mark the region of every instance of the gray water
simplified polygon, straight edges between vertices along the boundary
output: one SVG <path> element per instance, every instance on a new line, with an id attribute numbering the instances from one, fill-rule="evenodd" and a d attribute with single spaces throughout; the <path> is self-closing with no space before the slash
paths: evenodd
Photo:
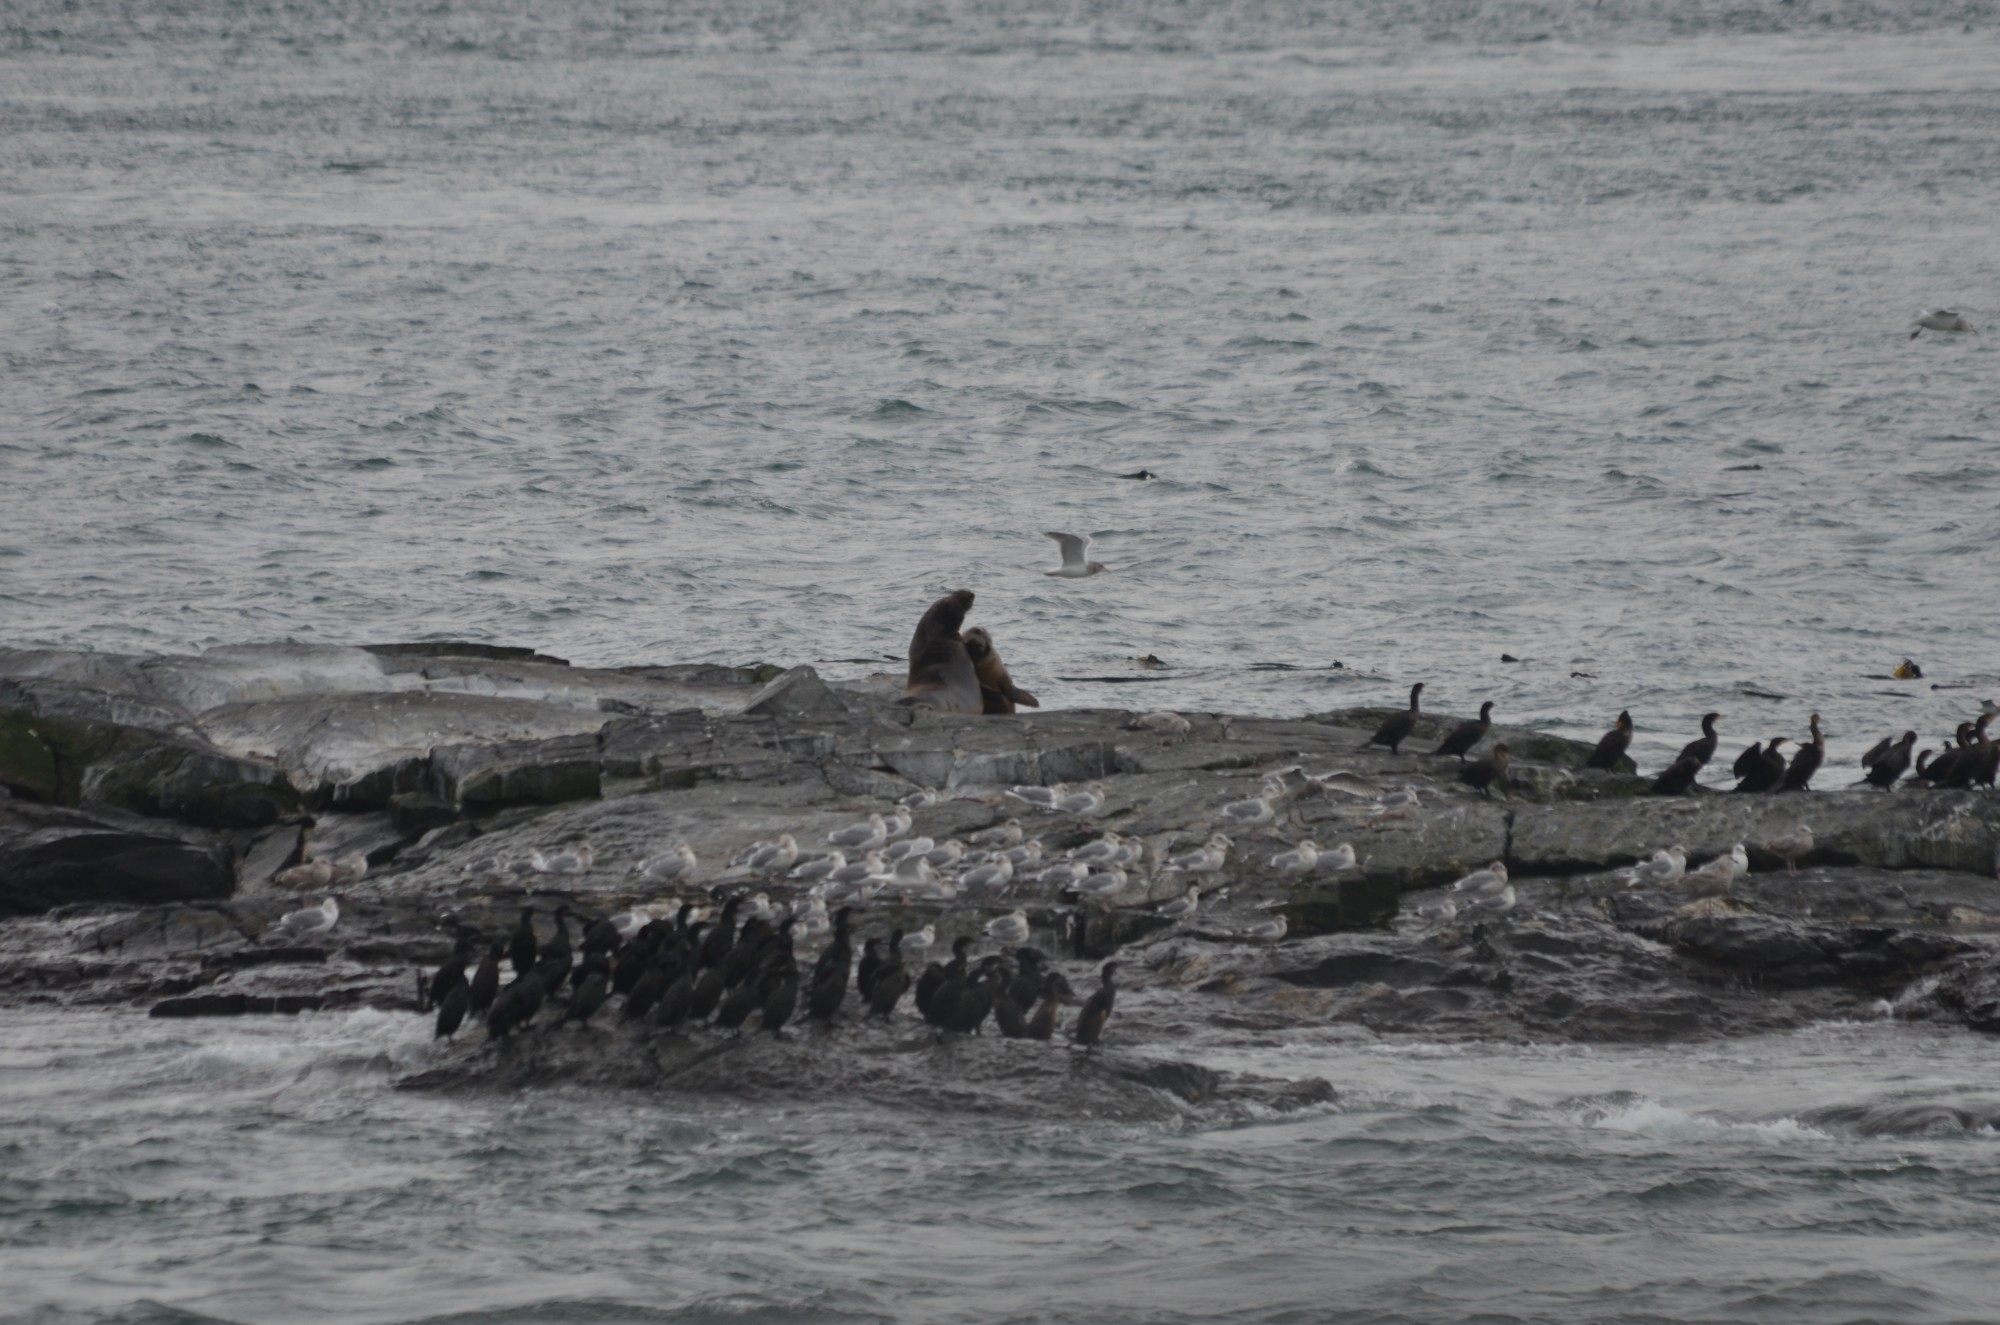
<path id="1" fill-rule="evenodd" d="M 159 1024 L 132 1013 L 12 1013 L 0 1028 L 0 1263 L 10 1288 L 4 1319 L 43 1322 L 364 1321 L 918 1322 L 1991 1321 L 1996 1299 L 1991 1247 L 2000 1222 L 1999 1100 L 1987 1042 L 1896 1025 L 1828 1025 L 1786 1037 L 1695 1049 L 1485 1047 L 1378 1041 L 1353 1033 L 1204 1042 L 1216 1065 L 1336 1080 L 1347 1094 L 1324 1109 L 1226 1126 L 1020 1123 L 832 1102 L 804 1110 L 549 1091 L 511 1098 L 441 1098 L 388 1087 L 430 1055 L 427 1019 L 370 1012 L 258 1021 Z"/>
<path id="2" fill-rule="evenodd" d="M 0 19 L 0 644 L 171 652 L 256 639 L 490 638 L 594 663 L 771 659 L 855 676 L 896 655 L 932 595 L 967 585 L 1021 682 L 1052 705 L 1108 702 L 1285 714 L 1400 699 L 1420 679 L 1432 707 L 1592 735 L 1629 706 L 1649 766 L 1720 708 L 1729 749 L 1825 715 L 1836 761 L 1907 725 L 1934 737 L 2000 683 L 1994 608 L 1996 335 L 1905 337 L 1919 307 L 1956 305 L 1984 327 L 2000 303 L 2000 27 L 1992 3 L 821 4 L 16 3 Z M 832 1102 L 805 1112 L 563 1093 L 464 1101 L 391 1090 L 426 1054 L 420 1025 L 378 1013 L 165 1029 L 130 1014 L 10 1013 L 0 1023 L 0 1310 L 31 1320 L 1804 1321 L 1992 1319 L 1999 1207 L 1988 1042 L 1884 1024 L 1713 1048 L 1533 1049 L 1297 1038 L 1198 1045 L 1214 1065 L 1327 1078 L 1347 1094 L 1322 1113 L 1228 1124 L 1054 1126 Z M 1046 527 L 1093 532 L 1112 575 L 1052 582 Z M 1134 675 L 1144 653 L 1175 665 L 1143 688 L 1061 679 Z M 1927 683 L 1872 681 L 1909 654 Z"/>

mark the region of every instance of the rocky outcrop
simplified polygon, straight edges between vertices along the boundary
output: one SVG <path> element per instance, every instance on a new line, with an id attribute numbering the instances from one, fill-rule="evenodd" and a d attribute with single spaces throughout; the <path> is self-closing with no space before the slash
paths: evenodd
<path id="1" fill-rule="evenodd" d="M 3 651 L 0 658 L 0 905 L 19 919 L 0 931 L 0 997 L 167 1001 L 183 1015 L 411 1001 L 412 972 L 448 952 L 444 916 L 491 936 L 506 931 L 524 897 L 589 913 L 753 890 L 795 900 L 800 886 L 728 865 L 749 844 L 788 832 L 809 853 L 833 831 L 921 787 L 936 798 L 915 811 L 912 835 L 962 839 L 1015 817 L 1052 858 L 1111 830 L 1146 847 L 1123 889 L 1090 901 L 1024 880 L 982 896 L 888 888 L 864 910 L 869 933 L 935 924 L 941 948 L 1004 911 L 1025 910 L 1034 944 L 1079 964 L 1119 952 L 1138 969 L 1133 1031 L 1172 1038 L 1178 1025 L 1342 1025 L 1446 1037 L 1530 1036 L 1620 1040 L 1739 1034 L 1826 1016 L 1935 1015 L 2000 1030 L 1993 944 L 2000 940 L 2000 799 L 1982 790 L 1645 797 L 1641 777 L 1580 769 L 1588 748 L 1529 731 L 1495 729 L 1515 753 L 1514 777 L 1488 799 L 1458 782 L 1458 762 L 1358 747 L 1381 713 L 1354 709 L 1295 721 L 1192 714 L 1182 736 L 1133 729 L 1126 710 L 1065 710 L 992 717 L 945 716 L 895 705 L 896 679 L 827 680 L 810 667 L 584 669 L 523 650 L 447 644 L 334 649 L 268 645 L 171 660 Z M 1270 825 L 1243 831 L 1192 915 L 1160 913 L 1190 882 L 1157 863 L 1226 826 L 1219 811 L 1290 765 L 1359 778 L 1289 796 Z M 1698 860 L 1744 842 L 1754 870 L 1732 899 L 1692 907 L 1672 893 L 1628 889 L 1609 872 L 1677 843 Z M 341 926 L 308 958 L 266 931 L 301 900 L 272 882 L 300 858 L 360 858 L 369 874 L 341 890 Z M 1522 900 L 1509 916 L 1429 927 L 1402 911 L 1402 898 L 1504 860 Z M 1353 846 L 1354 868 L 1281 877 L 1270 858 L 1302 837 Z M 1105 803 L 1082 818 L 1041 812 L 1006 794 L 1010 786 L 1099 785 Z M 694 880 L 667 890 L 645 883 L 635 866 L 682 842 L 702 861 Z M 1816 837 L 1795 878 L 1764 845 L 1805 822 Z M 1415 790 L 1416 809 L 1385 814 L 1361 784 Z M 1160 1089 L 1192 1096 L 1211 1088 L 1186 1071 Z M 1276 915 L 1288 922 L 1283 942 L 1248 941 Z M 1418 731 L 1438 735 L 1455 719 L 1434 715 Z"/>

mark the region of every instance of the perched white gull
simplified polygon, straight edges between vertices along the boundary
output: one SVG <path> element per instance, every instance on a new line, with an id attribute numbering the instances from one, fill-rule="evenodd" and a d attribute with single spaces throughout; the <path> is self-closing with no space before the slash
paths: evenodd
<path id="1" fill-rule="evenodd" d="M 1038 839 L 1008 849 L 1002 854 L 1018 870 L 1025 868 L 1035 868 L 1041 864 L 1044 853 L 1042 844 Z"/>
<path id="2" fill-rule="evenodd" d="M 1129 869 L 1141 865 L 1145 859 L 1147 848 L 1145 840 L 1135 837 L 1122 839 L 1110 859 L 1110 864 Z"/>
<path id="3" fill-rule="evenodd" d="M 1477 896 L 1467 904 L 1466 910 L 1486 915 L 1503 914 L 1513 909 L 1516 903 L 1516 894 L 1511 885 L 1506 885 L 1496 892 Z"/>
<path id="4" fill-rule="evenodd" d="M 1091 536 L 1047 531 L 1046 536 L 1056 541 L 1061 549 L 1062 564 L 1057 570 L 1046 572 L 1047 576 L 1061 578 L 1082 578 L 1108 570 L 1103 564 L 1088 559 L 1087 553 L 1092 541 Z"/>
<path id="5" fill-rule="evenodd" d="M 1301 841 L 1290 851 L 1277 854 L 1270 859 L 1270 867 L 1285 876 L 1302 876 L 1314 868 L 1319 856 L 1317 845 L 1310 838 Z"/>
<path id="6" fill-rule="evenodd" d="M 1485 869 L 1472 872 L 1453 883 L 1449 891 L 1455 893 L 1472 893 L 1475 897 L 1492 896 L 1508 886 L 1508 870 L 1501 861 L 1493 861 Z"/>
<path id="7" fill-rule="evenodd" d="M 964 844 L 956 839 L 948 839 L 926 852 L 926 858 L 933 867 L 939 869 L 948 869 L 957 865 L 965 853 Z"/>
<path id="8" fill-rule="evenodd" d="M 888 867 L 880 851 L 869 851 L 862 862 L 844 863 L 833 870 L 827 877 L 830 883 L 852 886 L 885 874 Z"/>
<path id="9" fill-rule="evenodd" d="M 1314 775 L 1311 780 L 1326 791 L 1335 792 L 1358 799 L 1380 800 L 1390 794 L 1382 786 L 1360 775 L 1347 770 L 1332 770 L 1325 773 Z"/>
<path id="10" fill-rule="evenodd" d="M 936 804 L 938 800 L 938 794 L 933 788 L 921 787 L 899 798 L 897 803 L 904 808 L 912 810 L 923 808 Z"/>
<path id="11" fill-rule="evenodd" d="M 629 911 L 612 915 L 610 920 L 621 942 L 628 940 L 654 918 L 648 911 L 636 908 Z"/>
<path id="12" fill-rule="evenodd" d="M 959 878 L 961 885 L 968 889 L 980 889 L 1000 887 L 1012 882 L 1013 866 L 1004 856 L 969 870 Z"/>
<path id="13" fill-rule="evenodd" d="M 1005 794 L 1034 808 L 1046 810 L 1053 810 L 1058 800 L 1067 793 L 1066 787 L 1059 783 L 1052 786 L 1016 786 L 1009 789 Z"/>
<path id="14" fill-rule="evenodd" d="M 1114 867 L 1108 867 L 1101 872 L 1094 872 L 1076 880 L 1072 886 L 1081 896 L 1100 900 L 1114 896 L 1125 889 L 1128 883 L 1128 877 L 1124 870 Z"/>
<path id="15" fill-rule="evenodd" d="M 968 841 L 974 847 L 993 849 L 1009 848 L 1020 844 L 1023 834 L 1019 818 L 1009 818 L 1003 823 L 971 835 Z"/>
<path id="16" fill-rule="evenodd" d="M 811 883 L 829 878 L 846 866 L 847 862 L 843 852 L 837 849 L 823 855 L 800 862 L 792 870 L 788 878 L 793 881 Z"/>
<path id="17" fill-rule="evenodd" d="M 1234 844 L 1227 836 L 1219 833 L 1211 836 L 1201 848 L 1171 858 L 1166 865 L 1166 872 L 1191 873 L 1197 874 L 1218 872 L 1226 862 L 1228 849 Z"/>
<path id="18" fill-rule="evenodd" d="M 1458 906 L 1447 897 L 1437 901 L 1420 904 L 1416 909 L 1419 917 L 1435 924 L 1442 924 L 1455 918 L 1458 913 Z"/>
<path id="19" fill-rule="evenodd" d="M 1083 864 L 1093 864 L 1110 861 L 1120 848 L 1121 838 L 1114 832 L 1106 832 L 1103 837 L 1086 843 L 1072 850 L 1069 854 L 1070 860 Z"/>
<path id="20" fill-rule="evenodd" d="M 1250 926 L 1241 932 L 1240 937 L 1247 940 L 1263 942 L 1275 942 L 1284 938 L 1289 929 L 1287 919 L 1282 915 L 1276 915 L 1269 919 Z"/>
<path id="21" fill-rule="evenodd" d="M 1621 875 L 1631 887 L 1661 886 L 1678 878 L 1685 872 L 1686 854 L 1685 848 L 1678 845 L 1656 851 L 1650 860 L 1623 871 Z"/>
<path id="22" fill-rule="evenodd" d="M 885 831 L 890 841 L 899 838 L 910 831 L 913 821 L 910 811 L 898 806 L 884 820 Z"/>
<path id="23" fill-rule="evenodd" d="M 1353 868 L 1356 862 L 1355 850 L 1351 844 L 1343 843 L 1329 849 L 1320 851 L 1315 867 L 1318 871 L 1338 872 Z"/>
<path id="24" fill-rule="evenodd" d="M 531 850 L 529 859 L 534 872 L 561 875 L 579 875 L 589 871 L 594 860 L 594 849 L 588 845 L 580 845 L 545 854 L 538 849 Z"/>
<path id="25" fill-rule="evenodd" d="M 361 881 L 368 874 L 369 862 L 366 852 L 357 850 L 344 855 L 333 862 L 329 883 L 333 887 L 345 887 Z"/>
<path id="26" fill-rule="evenodd" d="M 923 856 L 932 850 L 936 843 L 929 837 L 918 837 L 899 840 L 888 846 L 884 852 L 885 858 L 893 863 L 898 863 L 912 856 Z"/>
<path id="27" fill-rule="evenodd" d="M 1179 897 L 1169 900 L 1158 907 L 1156 914 L 1164 918 L 1177 921 L 1198 912 L 1201 893 L 1199 887 L 1190 886 L 1186 892 Z"/>
<path id="28" fill-rule="evenodd" d="M 1082 791 L 1067 794 L 1057 799 L 1053 807 L 1057 812 L 1082 817 L 1096 814 L 1105 805 L 1106 793 L 1101 784 L 1092 782 Z"/>
<path id="29" fill-rule="evenodd" d="M 882 847 L 888 839 L 884 819 L 880 814 L 870 813 L 866 822 L 852 825 L 836 830 L 828 835 L 827 840 L 830 844 L 847 849 L 868 852 Z"/>
<path id="30" fill-rule="evenodd" d="M 781 834 L 776 843 L 752 854 L 746 863 L 753 872 L 775 874 L 789 870 L 798 858 L 799 850 L 791 834 Z"/>
<path id="31" fill-rule="evenodd" d="M 1976 328 L 1964 317 L 1954 310 L 1940 308 L 1923 311 L 1913 320 L 1910 338 L 1915 339 L 1926 329 L 1943 332 L 1957 333 L 1976 332 Z"/>
<path id="32" fill-rule="evenodd" d="M 747 898 L 742 907 L 742 913 L 746 919 L 756 919 L 769 922 L 777 917 L 777 910 L 766 893 L 759 892 Z"/>
<path id="33" fill-rule="evenodd" d="M 1037 876 L 1036 882 L 1042 887 L 1048 889 L 1058 889 L 1067 887 L 1087 873 L 1087 867 L 1079 866 L 1067 861 L 1062 861 L 1051 865 Z"/>
<path id="34" fill-rule="evenodd" d="M 288 913 L 272 926 L 272 930 L 282 930 L 288 937 L 301 938 L 325 933 L 333 928 L 339 917 L 339 906 L 334 898 L 328 897 L 318 906 Z"/>
<path id="35" fill-rule="evenodd" d="M 927 924 L 921 929 L 904 935 L 901 941 L 901 949 L 905 962 L 921 962 L 935 940 L 935 925 Z"/>
<path id="36" fill-rule="evenodd" d="M 1025 911 L 1018 909 L 1012 913 L 990 920 L 985 927 L 985 933 L 994 942 L 1011 947 L 1024 943 L 1029 935 L 1029 921 Z"/>
<path id="37" fill-rule="evenodd" d="M 675 846 L 669 852 L 642 860 L 636 868 L 637 873 L 649 882 L 662 884 L 691 880 L 697 868 L 697 857 L 692 849 L 684 843 Z"/>
<path id="38" fill-rule="evenodd" d="M 1218 817 L 1233 827 L 1255 827 L 1271 822 L 1275 814 L 1273 802 L 1277 799 L 1276 789 L 1267 787 L 1259 796 L 1243 801 L 1233 802 L 1222 807 Z"/>

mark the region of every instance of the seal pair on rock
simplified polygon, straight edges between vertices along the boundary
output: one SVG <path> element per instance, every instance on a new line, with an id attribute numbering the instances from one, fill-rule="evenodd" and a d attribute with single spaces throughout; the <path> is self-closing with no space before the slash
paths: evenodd
<path id="1" fill-rule="evenodd" d="M 975 600 L 973 591 L 960 589 L 943 596 L 930 606 L 918 623 L 908 649 L 909 672 L 902 704 L 948 713 L 1012 714 L 1018 705 L 1039 707 L 1038 699 L 1015 684 L 983 627 L 960 633 L 964 618 Z"/>

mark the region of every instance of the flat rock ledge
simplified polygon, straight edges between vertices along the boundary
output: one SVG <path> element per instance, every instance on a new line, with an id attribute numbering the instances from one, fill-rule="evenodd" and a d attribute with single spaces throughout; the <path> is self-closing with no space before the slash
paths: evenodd
<path id="1" fill-rule="evenodd" d="M 1416 790 L 1422 808 L 1400 819 L 1339 793 L 1290 800 L 1276 823 L 1244 833 L 1195 915 L 1175 922 L 1157 914 L 1187 883 L 1150 865 L 1101 905 L 1022 885 L 995 896 L 880 900 L 860 912 L 858 936 L 934 923 L 940 946 L 1017 906 L 1085 993 L 1100 959 L 1119 952 L 1125 989 L 1103 1054 L 982 1041 L 941 1046 L 914 1021 L 765 1037 L 667 1036 L 604 1024 L 494 1047 L 468 1031 L 405 1085 L 436 1089 L 504 1088 L 559 1080 L 694 1091 L 907 1088 L 939 1054 L 956 1055 L 980 1099 L 1139 1116 L 1168 1096 L 1180 1106 L 1308 1107 L 1331 1088 L 1240 1080 L 1184 1060 L 1204 1046 L 1275 1034 L 1650 1041 L 1756 1034 L 1831 1018 L 1937 1020 L 2000 1033 L 2000 796 L 1913 788 L 1651 798 L 1637 773 L 1582 771 L 1586 747 L 1525 730 L 1493 730 L 1515 753 L 1512 781 L 1488 799 L 1457 782 L 1458 761 L 1421 757 L 1457 716 L 1428 715 L 1401 754 L 1359 747 L 1387 709 L 1342 710 L 1289 721 L 1190 713 L 1187 734 L 1162 738 L 1113 708 L 951 718 L 899 707 L 894 677 L 828 681 L 806 666 L 577 668 L 527 650 L 445 643 L 363 647 L 243 646 L 162 659 L 0 649 L 0 1001 L 143 1005 L 162 1016 L 278 1014 L 359 1006 L 414 1010 L 416 975 L 447 957 L 454 923 L 499 938 L 527 902 L 589 916 L 757 890 L 782 903 L 800 888 L 727 866 L 747 845 L 789 832 L 810 853 L 829 833 L 922 788 L 936 792 L 911 831 L 943 842 L 1016 818 L 1052 857 L 1108 830 L 1145 841 L 1150 861 L 1197 844 L 1272 771 L 1295 764 Z M 1753 873 L 1716 903 L 1627 886 L 1614 872 L 1674 843 L 1699 861 L 1743 842 Z M 319 901 L 274 883 L 289 865 L 355 854 L 370 862 L 366 878 L 340 888 L 342 921 L 322 940 L 284 941 L 267 932 L 280 914 Z M 1520 905 L 1485 923 L 1424 923 L 1405 904 L 1494 859 L 1508 864 Z M 1356 868 L 1286 880 L 1267 861 L 1300 837 L 1354 846 Z M 1031 811 L 1007 787 L 1099 783 L 1105 805 L 1085 820 Z M 671 889 L 646 884 L 634 867 L 678 842 L 698 853 L 696 878 Z M 1765 845 L 1803 822 L 1816 837 L 1796 876 Z M 588 844 L 595 859 L 580 873 L 537 872 L 530 856 Z M 1250 943 L 1247 931 L 1277 913 L 1290 922 L 1283 941 Z"/>

